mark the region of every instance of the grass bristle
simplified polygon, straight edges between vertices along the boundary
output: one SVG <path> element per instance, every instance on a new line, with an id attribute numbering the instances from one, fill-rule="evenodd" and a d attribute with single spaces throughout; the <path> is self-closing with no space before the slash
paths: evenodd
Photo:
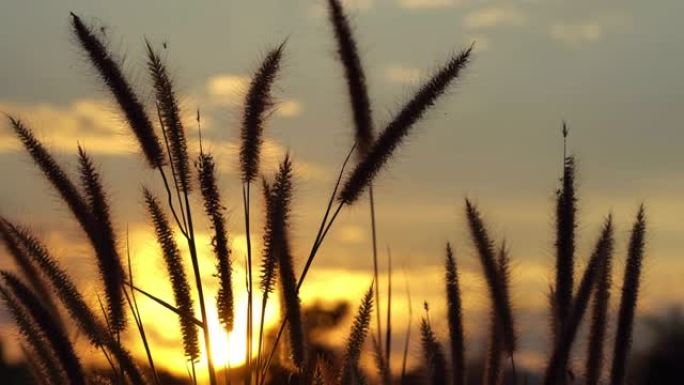
<path id="1" fill-rule="evenodd" d="M 446 359 L 439 343 L 427 319 L 422 319 L 421 325 L 420 329 L 424 363 L 427 373 L 429 379 L 428 383 L 432 385 L 447 385 L 448 374 L 446 360 Z"/>
<path id="2" fill-rule="evenodd" d="M 501 273 L 496 258 L 492 242 L 488 234 L 479 212 L 475 206 L 468 200 L 466 200 L 466 211 L 469 230 L 483 269 L 494 311 L 501 330 L 504 347 L 510 355 L 516 350 L 516 337 L 509 292 Z"/>
<path id="3" fill-rule="evenodd" d="M 632 229 L 628 248 L 626 265 L 624 275 L 617 325 L 610 378 L 610 385 L 620 385 L 624 384 L 625 380 L 627 361 L 632 341 L 632 332 L 636 306 L 639 290 L 642 265 L 644 256 L 646 225 L 645 216 L 645 210 L 642 204 L 639 210 L 637 217 Z"/>
<path id="4" fill-rule="evenodd" d="M 16 299 L 21 304 L 45 338 L 60 364 L 70 385 L 85 385 L 86 383 L 83 368 L 71 342 L 65 332 L 52 318 L 49 313 L 43 306 L 40 301 L 31 291 L 27 286 L 20 281 L 17 277 L 10 273 L 3 271 L 0 274 L 4 283 L 8 289 Z"/>
<path id="5" fill-rule="evenodd" d="M 346 342 L 346 345 L 340 373 L 340 384 L 348 384 L 353 382 L 357 376 L 358 372 L 358 365 L 362 349 L 369 329 L 370 321 L 373 310 L 373 287 L 372 285 L 365 294 L 360 305 L 356 316 L 353 322 L 351 330 Z"/>
<path id="6" fill-rule="evenodd" d="M 24 337 L 29 348 L 25 352 L 26 359 L 33 358 L 36 374 L 40 374 L 48 385 L 59 385 L 64 383 L 65 379 L 56 355 L 54 351 L 50 348 L 46 338 L 27 312 L 24 308 L 10 292 L 4 286 L 0 285 L 0 295 L 10 315 L 17 326 L 20 334 Z"/>
<path id="7" fill-rule="evenodd" d="M 87 233 L 89 231 L 91 222 L 89 209 L 87 204 L 75 186 L 53 157 L 35 136 L 31 130 L 19 120 L 10 116 L 9 120 L 15 133 L 34 162 L 59 194 L 62 199 L 67 205 L 77 220 Z"/>
<path id="8" fill-rule="evenodd" d="M 259 165 L 264 125 L 267 113 L 273 106 L 273 99 L 271 93 L 272 87 L 278 73 L 285 43 L 283 43 L 269 52 L 254 75 L 245 98 L 241 132 L 240 165 L 243 183 L 248 183 L 253 181 L 259 173 Z"/>
<path id="9" fill-rule="evenodd" d="M 337 48 L 338 57 L 343 68 L 354 120 L 355 136 L 358 154 L 363 157 L 373 143 L 373 133 L 372 114 L 365 75 L 351 27 L 346 16 L 342 5 L 339 0 L 328 0 L 329 19 L 333 27 Z"/>
<path id="10" fill-rule="evenodd" d="M 121 259 L 116 247 L 116 239 L 111 220 L 110 207 L 98 173 L 92 160 L 80 145 L 78 148 L 81 182 L 92 217 L 93 224 L 97 227 L 96 236 L 96 253 L 101 281 L 104 283 L 107 303 L 107 312 L 112 330 L 118 332 L 124 329 L 126 324 L 123 290 L 125 275 Z"/>
<path id="11" fill-rule="evenodd" d="M 19 241 L 10 230 L 9 226 L 4 220 L 0 219 L 0 238 L 4 243 L 9 253 L 13 258 L 14 262 L 21 272 L 23 276 L 30 285 L 33 290 L 56 322 L 62 324 L 62 320 L 60 314 L 49 290 L 47 284 L 37 268 L 32 261 L 30 256 L 23 246 L 20 245 Z"/>
<path id="12" fill-rule="evenodd" d="M 225 209 L 222 203 L 216 179 L 216 167 L 212 154 L 202 153 L 199 158 L 198 164 L 199 176 L 199 183 L 204 205 L 205 213 L 209 218 L 214 232 L 211 243 L 217 262 L 216 266 L 219 288 L 216 301 L 220 321 L 227 331 L 231 331 L 234 326 L 234 299 L 232 283 L 232 272 L 231 259 L 224 213 Z"/>
<path id="13" fill-rule="evenodd" d="M 73 32 L 78 39 L 81 47 L 87 54 L 92 65 L 115 98 L 125 116 L 127 122 L 135 134 L 148 163 L 152 167 L 158 167 L 164 164 L 164 155 L 160 141 L 154 130 L 150 120 L 137 96 L 125 78 L 118 63 L 108 51 L 104 43 L 97 38 L 90 27 L 86 26 L 77 14 L 71 13 Z"/>
<path id="14" fill-rule="evenodd" d="M 157 240 L 161 248 L 174 294 L 175 303 L 180 313 L 180 323 L 185 354 L 188 359 L 195 361 L 199 358 L 200 350 L 199 352 L 198 333 L 192 318 L 194 314 L 193 303 L 190 294 L 190 288 L 180 254 L 167 218 L 163 212 L 156 198 L 145 188 L 144 195 L 148 210 L 154 226 Z"/>
<path id="15" fill-rule="evenodd" d="M 603 265 L 613 251 L 613 231 L 612 218 L 609 216 L 606 220 L 600 237 L 590 258 L 573 301 L 573 305 L 559 337 L 555 341 L 553 350 L 544 377 L 544 385 L 551 385 L 564 383 L 567 372 L 567 366 L 572 346 L 574 341 L 581 321 L 586 311 L 592 290 L 600 274 Z"/>
<path id="16" fill-rule="evenodd" d="M 472 50 L 472 46 L 455 55 L 426 82 L 403 107 L 380 134 L 365 156 L 360 161 L 344 183 L 343 188 L 339 195 L 339 200 L 347 204 L 351 204 L 357 200 L 361 193 L 371 182 L 391 157 L 396 149 L 410 132 L 413 126 L 446 90 L 450 83 L 456 80 L 469 61 Z"/>
<path id="17" fill-rule="evenodd" d="M 180 116 L 180 111 L 173 85 L 165 64 L 157 52 L 155 52 L 150 43 L 146 42 L 148 58 L 148 70 L 152 79 L 154 87 L 157 106 L 162 126 L 168 140 L 169 152 L 175 174 L 175 179 L 178 185 L 177 188 L 181 191 L 188 192 L 191 188 L 191 179 L 189 161 L 185 131 Z"/>
<path id="18" fill-rule="evenodd" d="M 289 238 L 289 226 L 290 206 L 292 198 L 292 164 L 287 154 L 280 166 L 272 187 L 269 205 L 270 217 L 270 243 L 271 251 L 276 256 L 283 300 L 286 309 L 291 358 L 297 368 L 302 369 L 305 357 L 304 338 L 304 332 L 302 327 L 301 308 L 298 292 L 294 264 Z"/>
<path id="19" fill-rule="evenodd" d="M 451 245 L 447 242 L 446 249 L 445 276 L 446 287 L 448 324 L 450 343 L 453 370 L 452 375 L 452 385 L 465 385 L 465 354 L 461 298 L 457 266 Z"/>
<path id="20" fill-rule="evenodd" d="M 575 242 L 576 216 L 575 171 L 574 157 L 567 157 L 564 162 L 564 166 L 561 189 L 557 192 L 556 205 L 556 279 L 555 292 L 554 332 L 557 336 L 563 327 L 564 320 L 566 320 L 572 305 L 572 294 L 574 282 L 574 264 Z"/>
<path id="21" fill-rule="evenodd" d="M 598 385 L 600 381 L 604 360 L 604 347 L 607 328 L 607 323 L 612 276 L 612 253 L 606 254 L 594 287 L 591 322 L 589 329 L 589 340 L 587 349 L 585 371 L 585 381 L 587 385 Z"/>

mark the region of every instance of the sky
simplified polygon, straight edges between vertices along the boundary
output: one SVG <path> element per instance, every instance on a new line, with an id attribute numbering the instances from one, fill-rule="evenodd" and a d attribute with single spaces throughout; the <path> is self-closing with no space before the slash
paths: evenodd
<path id="1" fill-rule="evenodd" d="M 395 293 L 396 341 L 402 341 L 407 321 L 406 284 L 410 289 L 416 315 L 423 300 L 430 301 L 434 319 L 444 319 L 442 269 L 445 242 L 452 241 L 463 275 L 467 332 L 474 342 L 483 340 L 477 326 L 487 314 L 487 301 L 480 271 L 465 227 L 464 198 L 476 202 L 497 241 L 507 240 L 513 262 L 513 297 L 523 341 L 520 364 L 538 368 L 545 354 L 547 292 L 553 276 L 553 203 L 562 165 L 562 120 L 569 126 L 568 150 L 577 158 L 579 195 L 578 266 L 581 270 L 606 214 L 615 216 L 617 275 L 621 272 L 630 225 L 641 202 L 646 206 L 649 226 L 647 256 L 639 314 L 644 317 L 684 303 L 684 287 L 678 281 L 684 272 L 684 181 L 680 103 L 684 99 L 682 1 L 663 0 L 656 3 L 631 0 L 585 1 L 358 0 L 346 2 L 367 74 L 375 125 L 381 129 L 428 75 L 457 51 L 475 42 L 473 60 L 461 79 L 420 123 L 375 182 L 382 278 L 386 282 L 386 250 L 391 250 Z M 192 155 L 198 154 L 198 131 L 193 116 L 201 109 L 203 145 L 215 154 L 219 167 L 233 253 L 240 274 L 245 248 L 237 154 L 242 100 L 251 75 L 268 50 L 286 41 L 283 69 L 275 91 L 277 106 L 268 123 L 262 171 L 272 176 L 279 160 L 289 151 L 296 167 L 292 235 L 299 269 L 303 265 L 342 160 L 352 144 L 353 130 L 344 81 L 322 0 L 259 1 L 4 1 L 0 15 L 0 111 L 22 118 L 68 169 L 74 171 L 76 146 L 80 143 L 96 158 L 115 210 L 115 224 L 122 240 L 128 228 L 135 272 L 144 286 L 170 298 L 163 265 L 143 209 L 142 185 L 161 191 L 157 175 L 147 169 L 128 128 L 69 32 L 69 12 L 76 12 L 106 39 L 148 107 L 154 104 L 145 66 L 144 38 L 161 49 L 173 75 L 183 109 Z M 95 262 L 71 216 L 25 154 L 6 123 L 0 126 L 0 214 L 29 225 L 42 236 L 81 284 L 92 302 L 100 289 L 92 282 Z M 348 300 L 355 307 L 372 278 L 368 204 L 366 200 L 343 210 L 302 289 L 302 302 Z M 171 315 L 154 340 L 180 373 L 184 371 Z M 0 331 L 10 336 L 9 317 L 0 315 Z M 213 263 L 207 246 L 201 260 L 206 272 Z M 200 220 L 200 235 L 209 240 L 207 221 Z M 159 312 L 153 303 L 144 303 L 143 310 Z M 445 336 L 444 324 L 437 323 L 438 335 Z M 261 218 L 256 219 L 254 231 L 260 235 Z M 216 286 L 208 272 L 204 281 Z M 11 265 L 3 257 L 0 267 Z"/>

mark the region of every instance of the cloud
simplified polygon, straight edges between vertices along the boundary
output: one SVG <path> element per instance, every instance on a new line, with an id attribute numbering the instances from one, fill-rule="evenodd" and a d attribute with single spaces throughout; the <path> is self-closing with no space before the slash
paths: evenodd
<path id="1" fill-rule="evenodd" d="M 557 23 L 552 25 L 549 30 L 549 33 L 552 38 L 559 41 L 572 46 L 577 46 L 586 43 L 593 43 L 601 39 L 604 33 L 603 27 L 598 22 L 582 22 L 580 23 Z"/>
<path id="2" fill-rule="evenodd" d="M 221 105 L 234 105 L 242 102 L 242 98 L 249 84 L 249 77 L 241 75 L 231 74 L 221 74 L 211 77 L 207 82 L 206 89 L 211 101 L 216 104 Z"/>
<path id="3" fill-rule="evenodd" d="M 9 102 L 0 102 L 0 110 L 20 119 L 41 138 L 50 149 L 59 152 L 74 153 L 78 143 L 82 145 L 90 152 L 94 153 L 111 154 L 132 153 L 137 150 L 137 144 L 122 119 L 113 113 L 111 104 L 103 100 L 93 100 L 83 99 L 64 106 L 59 106 L 47 104 L 21 104 Z M 21 150 L 21 145 L 9 127 L 5 126 L 0 131 L 0 153 L 17 151 Z M 47 133 L 60 133 L 57 135 L 47 135 Z"/>
<path id="4" fill-rule="evenodd" d="M 294 100 L 290 99 L 280 102 L 276 107 L 276 114 L 283 117 L 290 118 L 300 116 L 303 108 L 301 102 Z"/>
<path id="5" fill-rule="evenodd" d="M 464 23 L 465 28 L 470 29 L 477 29 L 490 28 L 498 26 L 519 26 L 524 24 L 526 20 L 525 16 L 515 8 L 511 6 L 492 5 L 490 6 L 486 6 L 470 13 L 465 16 Z"/>
<path id="6" fill-rule="evenodd" d="M 410 9 L 436 8 L 441 8 L 454 6 L 462 4 L 465 1 L 461 0 L 399 0 L 398 3 L 401 8 Z"/>
<path id="7" fill-rule="evenodd" d="M 421 70 L 417 68 L 404 66 L 400 65 L 390 65 L 385 69 L 384 74 L 385 77 L 388 81 L 396 83 L 416 83 L 420 80 L 421 74 Z"/>
<path id="8" fill-rule="evenodd" d="M 236 74 L 219 74 L 208 79 L 205 89 L 206 93 L 203 99 L 203 103 L 211 107 L 242 105 L 244 96 L 248 89 L 250 81 L 248 76 Z M 278 116 L 289 118 L 299 116 L 302 110 L 302 104 L 298 100 L 287 99 L 278 102 L 275 112 Z"/>

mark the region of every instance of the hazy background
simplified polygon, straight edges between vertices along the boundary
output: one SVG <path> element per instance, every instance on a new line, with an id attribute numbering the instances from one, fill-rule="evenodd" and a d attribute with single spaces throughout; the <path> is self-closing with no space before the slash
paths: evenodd
<path id="1" fill-rule="evenodd" d="M 520 364 L 536 368 L 545 357 L 547 291 L 553 275 L 553 200 L 562 162 L 561 120 L 566 119 L 570 127 L 569 150 L 578 157 L 580 194 L 579 265 L 585 260 L 604 216 L 612 211 L 617 223 L 617 274 L 621 271 L 629 226 L 639 204 L 645 201 L 649 222 L 648 249 L 639 314 L 656 314 L 684 302 L 684 259 L 684 174 L 682 148 L 681 102 L 684 98 L 684 29 L 681 25 L 682 1 L 540 1 L 360 0 L 347 2 L 368 76 L 376 123 L 380 129 L 420 82 L 451 54 L 475 41 L 475 58 L 458 85 L 422 122 L 376 183 L 379 241 L 384 270 L 387 247 L 391 248 L 394 266 L 396 343 L 399 347 L 406 326 L 405 271 L 417 314 L 424 299 L 430 302 L 440 334 L 444 300 L 440 281 L 444 242 L 453 241 L 462 269 L 468 333 L 476 353 L 482 337 L 477 327 L 486 318 L 487 299 L 464 224 L 463 201 L 466 195 L 478 203 L 498 240 L 504 237 L 512 251 L 514 296 L 523 342 Z M 129 227 L 136 277 L 146 287 L 170 299 L 164 270 L 142 206 L 141 185 L 156 185 L 157 175 L 148 171 L 127 128 L 69 33 L 69 11 L 99 26 L 149 106 L 153 98 L 145 70 L 144 37 L 164 50 L 184 105 L 193 153 L 197 153 L 195 110 L 201 107 L 203 142 L 218 158 L 236 264 L 244 259 L 244 233 L 236 153 L 242 95 L 251 74 L 267 50 L 287 38 L 286 55 L 276 94 L 280 104 L 268 125 L 264 172 L 271 176 L 277 161 L 290 149 L 297 171 L 293 234 L 300 268 L 312 241 L 338 166 L 351 144 L 352 128 L 346 90 L 322 0 L 261 1 L 4 1 L 0 8 L 0 112 L 19 115 L 72 170 L 77 142 L 94 154 L 112 198 L 120 238 Z M 91 284 L 94 261 L 69 213 L 21 150 L 7 123 L 0 124 L 0 213 L 35 228 L 83 284 L 93 302 L 99 289 Z M 372 275 L 368 210 L 365 202 L 343 211 L 302 290 L 303 301 L 346 299 L 356 306 Z M 172 316 L 164 314 L 153 304 L 144 304 L 156 321 L 169 317 L 155 341 L 156 349 L 168 351 L 170 366 L 183 361 Z M 0 332 L 10 337 L 8 316 L 0 314 Z M 208 285 L 213 261 L 207 252 L 204 262 Z M 235 282 L 243 282 L 238 269 Z"/>

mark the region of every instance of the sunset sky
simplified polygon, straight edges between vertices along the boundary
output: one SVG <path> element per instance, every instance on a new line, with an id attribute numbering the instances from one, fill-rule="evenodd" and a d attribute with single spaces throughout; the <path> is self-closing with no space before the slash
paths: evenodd
<path id="1" fill-rule="evenodd" d="M 561 170 L 562 150 L 561 122 L 568 121 L 568 149 L 578 160 L 579 209 L 578 272 L 582 269 L 604 217 L 612 212 L 616 220 L 616 264 L 621 274 L 630 224 L 641 202 L 646 204 L 649 229 L 643 290 L 639 305 L 642 316 L 684 304 L 684 188 L 682 102 L 684 98 L 683 2 L 678 0 L 642 1 L 347 0 L 368 78 L 376 125 L 380 129 L 426 77 L 454 52 L 475 42 L 474 59 L 461 80 L 426 117 L 376 181 L 376 210 L 383 272 L 389 248 L 393 259 L 395 346 L 399 352 L 407 322 L 406 281 L 411 289 L 416 326 L 423 300 L 430 302 L 438 334 L 445 337 L 442 269 L 445 241 L 453 242 L 461 269 L 468 336 L 477 353 L 483 339 L 477 326 L 487 317 L 488 302 L 479 267 L 465 229 L 464 197 L 476 201 L 498 242 L 505 238 L 513 257 L 513 296 L 523 342 L 520 364 L 538 368 L 546 352 L 548 288 L 553 276 L 553 201 Z M 282 75 L 277 82 L 277 107 L 268 124 L 262 170 L 269 177 L 288 149 L 294 158 L 296 178 L 292 237 L 300 270 L 314 237 L 339 166 L 352 143 L 353 131 L 344 81 L 322 0 L 254 1 L 46 1 L 4 0 L 0 12 L 0 112 L 22 118 L 72 172 L 78 142 L 96 158 L 109 192 L 123 250 L 128 227 L 136 281 L 168 300 L 172 297 L 150 223 L 146 219 L 141 191 L 144 184 L 161 192 L 158 175 L 148 170 L 131 133 L 69 32 L 70 10 L 101 29 L 149 108 L 154 100 L 145 67 L 144 38 L 163 49 L 182 101 L 193 159 L 198 154 L 198 133 L 194 118 L 197 107 L 202 111 L 203 146 L 216 156 L 236 266 L 235 285 L 243 292 L 244 229 L 237 155 L 242 100 L 249 78 L 265 52 L 287 39 Z M 24 153 L 7 123 L 0 123 L 0 214 L 34 228 L 82 285 L 87 298 L 96 305 L 95 260 L 73 218 Z M 304 302 L 346 300 L 355 308 L 372 278 L 368 205 L 365 196 L 359 204 L 343 210 L 300 293 Z M 174 316 L 144 301 L 142 317 L 148 316 L 154 345 L 177 373 L 185 373 Z M 202 262 L 207 285 L 215 289 L 207 223 L 202 218 L 199 228 L 204 251 Z M 5 339 L 13 334 L 9 318 L 0 311 L 0 332 Z M 255 238 L 260 239 L 261 216 L 254 223 Z M 11 266 L 2 249 L 0 267 Z M 255 198 L 255 213 L 261 214 L 262 202 Z M 417 338 L 410 351 L 419 352 Z M 195 193 L 198 217 L 201 202 Z"/>

